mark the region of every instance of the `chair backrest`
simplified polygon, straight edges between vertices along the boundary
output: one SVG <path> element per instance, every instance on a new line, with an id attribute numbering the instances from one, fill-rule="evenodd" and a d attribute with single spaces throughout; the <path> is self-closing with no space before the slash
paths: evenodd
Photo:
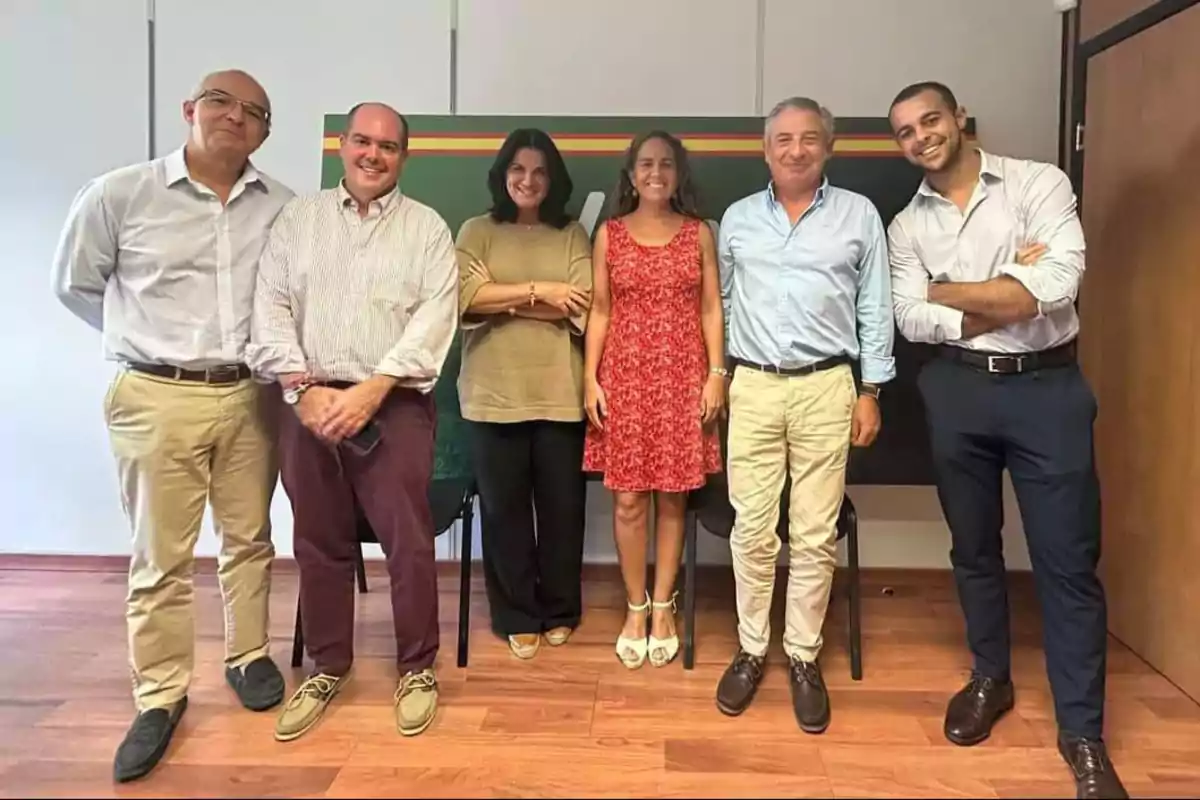
<path id="1" fill-rule="evenodd" d="M 469 479 L 454 478 L 450 479 L 436 479 L 431 482 L 428 495 L 434 524 L 435 537 L 447 532 L 462 515 L 467 503 L 473 500 L 473 482 Z M 378 539 L 360 506 L 356 501 L 358 541 L 362 543 L 377 543 Z"/>

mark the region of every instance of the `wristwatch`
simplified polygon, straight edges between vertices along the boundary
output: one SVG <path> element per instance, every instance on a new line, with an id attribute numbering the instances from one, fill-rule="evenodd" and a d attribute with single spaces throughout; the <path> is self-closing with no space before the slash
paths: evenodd
<path id="1" fill-rule="evenodd" d="M 283 399 L 286 404 L 294 406 L 298 404 L 304 392 L 312 386 L 311 381 L 304 380 L 293 386 L 284 388 L 283 393 Z"/>
<path id="2" fill-rule="evenodd" d="M 860 395 L 869 396 L 877 400 L 879 399 L 880 393 L 880 386 L 874 384 L 864 383 L 860 385 L 859 392 Z"/>

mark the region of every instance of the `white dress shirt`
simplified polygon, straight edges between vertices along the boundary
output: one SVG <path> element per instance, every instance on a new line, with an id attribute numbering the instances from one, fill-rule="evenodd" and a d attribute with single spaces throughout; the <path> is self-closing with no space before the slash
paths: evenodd
<path id="1" fill-rule="evenodd" d="M 290 202 L 279 215 L 261 260 L 254 306 L 252 342 L 248 348 L 248 363 L 260 376 L 273 380 L 286 373 L 306 373 L 318 380 L 362 381 L 377 373 L 399 378 L 399 384 L 427 392 L 434 388 L 454 338 L 458 321 L 458 269 L 453 237 L 445 221 L 435 210 L 395 190 L 370 204 L 367 216 L 362 217 L 342 184 Z"/>
<path id="2" fill-rule="evenodd" d="M 910 341 L 959 346 L 982 351 L 1016 353 L 1045 350 L 1068 342 L 1078 334 L 1079 323 L 1074 304 L 1085 267 L 1085 245 L 1074 192 L 1067 176 L 1055 165 L 994 155 L 981 151 L 982 162 L 978 184 L 964 212 L 923 181 L 911 201 L 891 222 L 888 233 L 895 318 L 901 332 Z M 962 339 L 963 311 L 927 301 L 930 282 L 980 282 L 1006 274 L 1021 282 L 1038 301 L 1038 316 L 967 339 Z M 1016 263 L 1017 250 L 1037 242 L 1049 248 L 1036 264 L 1023 266 Z"/>
<path id="3" fill-rule="evenodd" d="M 233 188 L 225 205 L 211 189 L 189 178 L 182 147 L 162 158 L 117 169 L 90 181 L 74 198 L 57 246 L 53 270 L 54 292 L 68 309 L 102 333 L 105 356 L 113 360 L 154 363 L 194 369 L 241 363 L 249 336 L 257 263 L 272 221 L 294 193 L 249 164 Z"/>

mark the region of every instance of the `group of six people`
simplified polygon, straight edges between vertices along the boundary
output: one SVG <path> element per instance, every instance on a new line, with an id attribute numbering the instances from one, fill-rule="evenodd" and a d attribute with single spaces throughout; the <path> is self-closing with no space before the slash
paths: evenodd
<path id="1" fill-rule="evenodd" d="M 880 428 L 880 388 L 895 377 L 893 334 L 939 346 L 918 377 L 974 669 L 947 709 L 944 735 L 961 746 L 981 742 L 1013 703 L 1001 525 L 1001 472 L 1012 473 L 1044 614 L 1046 653 L 1063 753 L 1082 796 L 1124 796 L 1103 743 L 1106 619 L 1099 578 L 1099 490 L 1091 453 L 1095 400 L 1073 357 L 1084 243 L 1071 186 L 1057 166 L 985 152 L 967 139 L 965 112 L 947 86 L 929 81 L 904 88 L 887 111 L 901 154 L 925 173 L 915 196 L 886 229 L 873 202 L 826 179 L 836 133 L 831 112 L 807 97 L 787 98 L 766 115 L 763 144 L 770 185 L 728 206 L 716 228 L 699 213 L 687 148 L 669 131 L 649 131 L 630 142 L 607 213 L 592 237 L 567 211 L 574 185 L 552 137 L 532 128 L 510 133 L 486 177 L 492 205 L 453 234 L 438 212 L 398 189 L 410 132 L 404 115 L 379 102 L 351 108 L 339 144 L 345 175 L 336 187 L 298 196 L 250 163 L 271 130 L 271 101 L 254 77 L 233 69 L 206 76 L 181 108 L 190 136 L 169 156 L 113 170 L 87 183 L 74 199 L 54 258 L 55 293 L 70 310 L 102 333 L 105 355 L 119 364 L 103 406 L 133 539 L 126 614 L 137 715 L 114 760 L 117 781 L 145 776 L 160 760 L 185 709 L 193 665 L 192 556 L 207 503 L 220 541 L 218 575 L 226 609 L 225 678 L 245 708 L 262 711 L 282 704 L 274 736 L 288 742 L 312 729 L 348 678 L 354 661 L 354 558 L 360 513 L 379 537 L 389 570 L 398 673 L 394 702 L 398 733 L 418 735 L 436 719 L 439 630 L 433 523 L 428 498 L 438 421 L 432 395 L 455 337 L 461 330 L 460 412 L 469 425 L 492 628 L 520 659 L 568 642 L 580 619 L 587 473 L 599 474 L 614 497 L 614 532 L 628 605 L 614 651 L 626 668 L 669 665 L 680 650 L 674 612 L 687 497 L 725 467 L 735 520 L 730 542 L 736 587 L 738 649 L 715 689 L 718 710 L 734 716 L 748 708 L 767 668 L 781 490 L 790 476 L 787 602 L 782 640 L 798 726 L 813 734 L 828 728 L 832 710 L 819 665 L 849 447 L 871 445 Z M 267 626 L 273 548 L 269 506 L 279 477 L 292 506 L 303 634 L 314 668 L 285 702 L 285 680 L 270 656 Z M 651 527 L 656 538 L 653 579 L 646 558 Z M 719 428 L 728 420 L 726 464 Z"/>

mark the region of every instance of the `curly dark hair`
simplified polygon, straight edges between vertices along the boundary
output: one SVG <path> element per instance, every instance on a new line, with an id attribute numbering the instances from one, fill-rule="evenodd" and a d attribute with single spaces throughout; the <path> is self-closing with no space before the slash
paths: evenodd
<path id="1" fill-rule="evenodd" d="M 487 181 L 492 200 L 489 214 L 496 222 L 516 222 L 518 209 L 507 190 L 507 172 L 518 151 L 524 148 L 532 148 L 542 153 L 545 161 L 549 183 L 547 193 L 538 210 L 539 221 L 558 229 L 564 228 L 573 218 L 565 211 L 574 187 L 562 156 L 550 136 L 540 129 L 523 128 L 512 131 L 501 146 L 489 171 Z"/>
<path id="2" fill-rule="evenodd" d="M 678 213 L 699 219 L 697 191 L 693 179 L 688 157 L 688 151 L 677 137 L 663 130 L 653 130 L 634 137 L 627 150 L 615 192 L 612 196 L 610 210 L 613 218 L 629 214 L 638 207 L 638 199 L 631 181 L 638 155 L 643 145 L 654 138 L 666 143 L 672 150 L 677 174 L 677 188 L 670 202 L 671 208 Z"/>

